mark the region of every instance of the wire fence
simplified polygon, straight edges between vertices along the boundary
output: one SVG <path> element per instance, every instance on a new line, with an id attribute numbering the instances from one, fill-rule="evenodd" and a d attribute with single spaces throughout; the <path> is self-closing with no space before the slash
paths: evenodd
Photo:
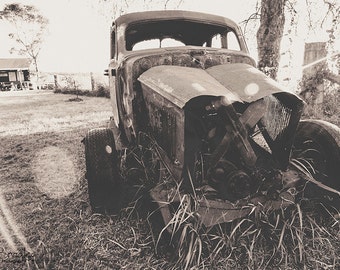
<path id="1" fill-rule="evenodd" d="M 103 74 L 90 72 L 88 73 L 41 73 L 40 75 L 38 88 L 43 89 L 57 89 L 61 90 L 65 89 L 72 90 L 78 90 L 97 91 L 101 88 L 108 88 L 108 79 Z"/>

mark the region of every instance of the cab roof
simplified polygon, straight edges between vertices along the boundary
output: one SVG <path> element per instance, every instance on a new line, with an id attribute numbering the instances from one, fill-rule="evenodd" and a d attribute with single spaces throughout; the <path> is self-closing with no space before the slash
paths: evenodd
<path id="1" fill-rule="evenodd" d="M 186 19 L 195 21 L 199 21 L 207 23 L 216 24 L 223 26 L 228 26 L 232 28 L 237 29 L 238 25 L 233 21 L 227 18 L 221 16 L 215 15 L 199 12 L 188 11 L 178 10 L 163 10 L 159 11 L 148 11 L 131 13 L 123 15 L 117 18 L 114 23 L 117 25 L 126 24 L 128 25 L 132 23 L 147 21 L 152 20 L 152 21 L 163 20 L 171 20 Z"/>

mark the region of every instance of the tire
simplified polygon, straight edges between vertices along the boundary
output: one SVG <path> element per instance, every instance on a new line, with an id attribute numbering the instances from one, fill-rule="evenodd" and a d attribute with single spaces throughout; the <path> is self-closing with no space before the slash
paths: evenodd
<path id="1" fill-rule="evenodd" d="M 328 122 L 317 120 L 306 120 L 299 123 L 293 147 L 293 153 L 292 157 L 300 161 L 311 173 L 314 178 L 320 182 L 336 190 L 340 190 L 340 128 Z M 340 207 L 340 196 L 334 193 L 325 190 L 312 183 L 308 183 L 304 190 L 304 197 L 315 199 L 313 198 L 321 199 L 321 201 L 329 203 L 339 209 Z"/>
<path id="2" fill-rule="evenodd" d="M 96 213 L 109 214 L 114 214 L 118 213 L 121 207 L 122 195 L 122 183 L 118 168 L 118 155 L 115 146 L 113 132 L 109 129 L 103 128 L 101 129 L 94 129 L 89 131 L 84 140 L 85 148 L 86 170 L 86 177 L 88 181 L 88 188 L 89 198 L 92 210 Z"/>

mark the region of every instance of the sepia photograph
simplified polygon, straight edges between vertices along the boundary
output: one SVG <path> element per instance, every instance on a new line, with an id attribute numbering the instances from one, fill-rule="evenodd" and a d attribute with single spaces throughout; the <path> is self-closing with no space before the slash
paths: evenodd
<path id="1" fill-rule="evenodd" d="M 84 0 L 0 0 L 0 269 L 18 270 L 81 269 L 219 270 L 236 269 L 340 269 L 340 0 L 334 0 Z"/>

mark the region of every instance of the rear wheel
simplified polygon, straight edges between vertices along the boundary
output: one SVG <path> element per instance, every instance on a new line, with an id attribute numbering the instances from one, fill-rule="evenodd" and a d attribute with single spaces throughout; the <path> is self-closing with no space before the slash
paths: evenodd
<path id="1" fill-rule="evenodd" d="M 122 187 L 121 178 L 119 174 L 117 153 L 115 146 L 113 134 L 111 130 L 106 128 L 94 129 L 89 131 L 84 140 L 85 147 L 86 169 L 86 177 L 88 181 L 88 188 L 90 203 L 93 211 L 97 213 L 115 214 L 120 211 L 122 196 Z"/>
<path id="2" fill-rule="evenodd" d="M 306 169 L 307 169 L 316 180 L 336 190 L 340 190 L 340 128 L 330 123 L 319 120 L 306 120 L 300 122 L 297 131 L 293 149 L 293 158 L 297 160 Z M 310 198 L 316 198 L 320 199 L 324 202 L 328 202 L 340 209 L 340 199 L 339 195 L 322 189 L 315 184 L 308 183 L 304 191 L 304 196 Z"/>

